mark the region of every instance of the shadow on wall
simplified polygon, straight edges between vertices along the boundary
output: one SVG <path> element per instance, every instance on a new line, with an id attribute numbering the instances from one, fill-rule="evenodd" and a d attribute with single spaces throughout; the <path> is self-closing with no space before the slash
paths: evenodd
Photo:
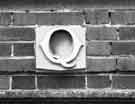
<path id="1" fill-rule="evenodd" d="M 52 8 L 52 7 L 56 8 L 69 7 L 74 7 L 72 8 L 77 7 L 101 7 L 99 8 L 110 7 L 108 8 L 116 7 L 120 8 L 122 7 L 126 8 L 124 7 L 130 7 L 128 6 L 132 7 L 133 5 L 133 8 L 135 4 L 135 0 L 7 0 L 9 1 L 5 0 L 0 0 L 0 8 L 11 8 L 11 9 L 15 8 L 13 9 L 18 8 L 25 8 L 26 10 L 26 7 L 31 8 Z"/>

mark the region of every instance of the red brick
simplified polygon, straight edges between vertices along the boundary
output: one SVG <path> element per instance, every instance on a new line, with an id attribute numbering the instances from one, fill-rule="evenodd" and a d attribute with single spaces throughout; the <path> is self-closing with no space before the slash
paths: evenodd
<path id="1" fill-rule="evenodd" d="M 42 25 L 79 25 L 83 24 L 84 19 L 82 13 L 78 12 L 64 12 L 60 13 L 41 13 L 37 15 L 37 24 Z"/>
<path id="2" fill-rule="evenodd" d="M 110 80 L 108 75 L 101 75 L 103 76 L 99 75 L 87 75 L 87 84 L 88 88 L 109 88 L 111 85 L 111 80 Z"/>
<path id="3" fill-rule="evenodd" d="M 35 33 L 34 29 L 30 28 L 0 28 L 0 41 L 30 41 L 35 39 Z"/>
<path id="4" fill-rule="evenodd" d="M 115 28 L 109 27 L 87 27 L 86 38 L 88 40 L 116 40 L 117 36 L 117 32 Z"/>
<path id="5" fill-rule="evenodd" d="M 119 39 L 122 40 L 135 40 L 135 34 L 134 36 L 135 32 L 135 27 L 130 27 L 126 26 L 128 27 L 120 27 L 119 30 Z"/>
<path id="6" fill-rule="evenodd" d="M 124 11 L 115 11 L 111 13 L 111 20 L 112 24 L 127 24 L 125 25 L 129 24 L 132 25 L 130 24 L 135 24 L 135 11 L 128 11 L 122 10 Z"/>
<path id="7" fill-rule="evenodd" d="M 32 13 L 14 13 L 14 15 L 12 16 L 14 16 L 13 19 L 14 17 L 14 21 L 13 24 L 16 25 L 35 25 L 36 23 L 37 18 L 36 20 L 36 14 Z"/>
<path id="8" fill-rule="evenodd" d="M 33 59 L 2 59 L 4 60 L 0 59 L 0 71 L 7 71 L 11 72 L 16 71 L 33 71 L 34 68 L 35 70 L 35 60 Z"/>
<path id="9" fill-rule="evenodd" d="M 116 59 L 114 57 L 106 58 L 108 57 L 104 58 L 100 57 L 102 58 L 89 58 L 91 57 L 87 58 L 87 68 L 88 72 L 105 72 L 114 71 L 116 68 Z"/>
<path id="10" fill-rule="evenodd" d="M 11 13 L 0 13 L 0 24 L 3 25 L 7 25 L 11 24 Z"/>
<path id="11" fill-rule="evenodd" d="M 135 52 L 135 42 L 128 42 L 124 41 L 126 42 L 112 42 L 112 55 L 128 55 L 133 54 L 134 56 Z"/>
<path id="12" fill-rule="evenodd" d="M 24 90 L 31 89 L 35 89 L 35 77 L 33 76 L 13 76 L 12 79 L 12 89 L 26 89 Z"/>
<path id="13" fill-rule="evenodd" d="M 14 55 L 17 56 L 34 56 L 34 44 L 30 43 L 31 44 L 25 43 L 21 44 L 14 44 Z"/>
<path id="14" fill-rule="evenodd" d="M 117 69 L 121 71 L 135 71 L 135 57 L 134 56 L 131 56 L 127 57 L 118 57 L 117 62 Z"/>
<path id="15" fill-rule="evenodd" d="M 11 54 L 11 44 L 8 44 L 0 43 L 0 56 L 10 56 Z"/>
<path id="16" fill-rule="evenodd" d="M 3 90 L 9 89 L 9 78 L 10 77 L 6 76 L 1 75 L 0 78 L 0 89 L 5 89 Z"/>
<path id="17" fill-rule="evenodd" d="M 135 89 L 135 82 L 134 84 L 135 80 L 135 76 L 133 75 L 113 75 L 112 78 L 112 87 L 115 89 Z"/>
<path id="18" fill-rule="evenodd" d="M 96 42 L 88 42 L 87 46 L 87 50 L 86 51 L 88 56 L 103 56 L 110 55 L 111 54 L 111 50 L 110 43 L 106 42 L 100 42 L 102 41 L 98 42 L 100 41 Z"/>
<path id="19" fill-rule="evenodd" d="M 59 89 L 63 88 L 67 89 L 68 87 L 68 89 L 73 88 L 84 88 L 85 86 L 85 76 L 81 76 L 77 75 L 79 76 L 68 75 L 64 75 L 60 74 L 62 75 L 53 75 L 47 76 L 49 75 L 43 76 L 38 76 L 38 88 L 41 89 Z"/>
<path id="20" fill-rule="evenodd" d="M 84 9 L 85 16 L 86 24 L 108 24 L 109 23 L 109 19 L 108 12 L 107 10 L 98 10 L 86 9 L 85 11 Z"/>

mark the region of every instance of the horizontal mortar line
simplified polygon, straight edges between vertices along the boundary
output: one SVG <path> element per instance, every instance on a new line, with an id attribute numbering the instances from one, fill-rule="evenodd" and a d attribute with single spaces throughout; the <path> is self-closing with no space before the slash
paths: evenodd
<path id="1" fill-rule="evenodd" d="M 6 44 L 11 43 L 35 43 L 35 41 L 0 41 L 0 43 L 8 43 Z"/>
<path id="2" fill-rule="evenodd" d="M 3 91 L 3 95 L 5 91 L 8 92 L 20 92 L 21 91 L 23 93 L 32 93 L 30 92 L 35 93 L 33 92 L 37 93 L 36 92 L 42 93 L 47 92 L 54 93 L 58 92 L 56 93 L 60 92 L 58 93 L 74 92 L 77 92 L 75 91 L 80 92 L 94 93 L 92 92 L 100 93 L 98 92 L 107 93 L 122 93 L 135 92 L 135 89 L 116 89 L 106 88 L 100 89 L 90 88 L 84 89 L 86 88 L 79 88 L 75 89 L 77 88 L 67 89 L 62 88 L 60 89 L 55 89 L 47 88 L 49 89 L 44 89 L 40 90 L 39 88 L 39 90 L 35 89 L 28 89 L 30 90 L 24 89 L 13 89 L 9 91 L 10 90 L 0 90 L 0 95 Z"/>
<path id="3" fill-rule="evenodd" d="M 70 9 L 66 8 L 68 9 L 64 8 L 62 9 L 55 9 L 41 10 L 29 10 L 31 9 L 25 10 L 27 9 L 23 10 L 0 10 L 1 13 L 59 13 L 68 12 L 66 13 L 70 12 L 68 13 L 73 12 L 82 12 L 82 10 L 76 9 Z"/>
<path id="4" fill-rule="evenodd" d="M 72 26 L 80 26 L 85 27 L 82 25 L 74 25 L 70 24 L 64 25 L 65 24 L 61 25 L 56 25 L 58 24 L 54 25 L 49 24 L 51 25 L 40 25 L 36 24 L 32 25 L 15 25 L 14 24 L 6 26 L 0 25 L 0 28 L 5 28 L 3 29 L 8 28 L 6 29 L 11 28 L 31 28 L 35 29 L 36 28 L 45 26 L 50 27 L 48 26 L 53 27 L 62 26 L 60 27 L 65 26 L 69 26 L 67 27 Z"/>
<path id="5" fill-rule="evenodd" d="M 118 58 L 120 56 L 116 55 L 113 56 L 114 55 L 112 55 L 110 56 L 86 56 L 86 58 L 95 59 L 107 59 Z"/>
<path id="6" fill-rule="evenodd" d="M 119 24 L 114 25 L 110 24 L 103 24 L 95 25 L 89 24 L 85 24 L 82 26 L 91 27 L 112 27 L 116 28 L 123 27 L 135 27 L 135 24 L 131 25 L 127 25 Z"/>
<path id="7" fill-rule="evenodd" d="M 135 89 L 116 89 L 106 88 L 100 89 L 90 88 L 84 89 L 86 88 L 78 89 L 80 88 L 76 89 L 53 89 L 49 88 L 51 89 L 41 89 L 37 90 L 33 89 L 20 89 L 4 90 L 0 90 L 0 95 L 5 95 L 6 93 L 10 93 L 16 96 L 19 95 L 19 97 L 24 97 L 24 95 L 28 96 L 32 96 L 34 94 L 40 97 L 56 97 L 60 98 L 64 96 L 65 97 L 72 97 L 71 94 L 73 94 L 73 97 L 78 97 L 78 95 L 83 98 L 91 96 L 89 97 L 92 97 L 92 95 L 95 99 L 95 95 L 97 97 L 102 97 L 100 98 L 106 97 L 104 98 L 109 97 L 119 97 L 117 98 L 121 97 L 123 98 L 128 97 L 133 98 L 135 97 L 134 92 L 135 94 Z M 48 95 L 48 96 L 46 95 L 47 93 Z M 56 96 L 57 95 L 59 96 Z M 125 95 L 127 96 L 124 96 Z"/>
<path id="8" fill-rule="evenodd" d="M 114 73 L 116 74 L 112 73 L 113 76 L 135 76 L 134 74 L 124 73 Z"/>
<path id="9" fill-rule="evenodd" d="M 36 24 L 32 25 L 17 25 L 11 24 L 13 25 L 3 26 L 5 25 L 0 25 L 0 28 L 35 28 L 39 25 Z"/>
<path id="10" fill-rule="evenodd" d="M 0 60 L 2 60 L 6 59 L 4 60 L 9 59 L 35 59 L 35 56 L 15 56 L 9 57 L 11 56 L 7 57 L 9 56 L 5 57 L 0 57 Z"/>
<path id="11" fill-rule="evenodd" d="M 87 43 L 94 42 L 135 42 L 135 40 L 87 40 L 86 39 Z"/>

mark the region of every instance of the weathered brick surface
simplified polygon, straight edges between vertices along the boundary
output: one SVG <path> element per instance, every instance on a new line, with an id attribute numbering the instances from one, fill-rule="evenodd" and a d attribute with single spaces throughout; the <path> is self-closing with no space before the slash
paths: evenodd
<path id="1" fill-rule="evenodd" d="M 108 24 L 109 23 L 109 19 L 108 12 L 107 10 L 94 10 L 90 9 L 86 9 L 84 10 L 85 16 L 86 24 Z"/>
<path id="2" fill-rule="evenodd" d="M 0 25 L 7 25 L 11 24 L 11 13 L 0 13 Z"/>
<path id="3" fill-rule="evenodd" d="M 9 76 L 7 76 L 1 75 L 0 78 L 0 89 L 3 90 L 9 89 Z"/>
<path id="4" fill-rule="evenodd" d="M 133 75 L 113 75 L 112 78 L 112 87 L 115 89 L 135 89 L 135 82 L 134 84 L 135 80 L 135 76 Z"/>
<path id="5" fill-rule="evenodd" d="M 22 44 L 14 44 L 14 55 L 17 56 L 34 56 L 34 44 L 33 43 L 29 44 L 28 43 L 24 43 Z"/>
<path id="6" fill-rule="evenodd" d="M 25 90 L 30 89 L 35 89 L 35 77 L 33 76 L 13 76 L 12 79 L 12 89 L 27 89 Z"/>
<path id="7" fill-rule="evenodd" d="M 93 27 L 89 26 L 87 27 L 86 38 L 88 40 L 116 40 L 117 38 L 117 32 L 115 28 L 109 27 Z"/>
<path id="8" fill-rule="evenodd" d="M 14 13 L 13 17 L 14 19 L 13 24 L 16 25 L 35 25 L 37 20 L 36 18 L 36 14 L 32 13 Z"/>
<path id="9" fill-rule="evenodd" d="M 135 40 L 135 34 L 134 36 L 135 32 L 135 27 L 131 27 L 125 26 L 127 27 L 120 27 L 119 30 L 119 39 L 122 40 Z"/>
<path id="10" fill-rule="evenodd" d="M 114 57 L 106 58 L 108 57 L 104 58 L 89 58 L 91 57 L 87 58 L 87 71 L 90 72 L 103 72 L 114 71 L 116 68 L 116 59 Z"/>
<path id="11" fill-rule="evenodd" d="M 11 72 L 16 71 L 35 71 L 32 69 L 35 69 L 35 60 L 33 59 L 1 59 L 0 62 L 0 71 L 7 71 Z"/>
<path id="12" fill-rule="evenodd" d="M 124 11 L 115 11 L 111 13 L 111 20 L 112 24 L 127 24 L 125 25 L 131 24 L 129 25 L 134 24 L 135 24 L 135 11 L 128 11 L 122 10 Z"/>
<path id="13" fill-rule="evenodd" d="M 112 55 L 128 55 L 133 54 L 134 56 L 135 52 L 135 42 L 128 42 L 124 41 L 126 42 L 112 42 Z"/>
<path id="14" fill-rule="evenodd" d="M 0 28 L 0 41 L 30 41 L 35 39 L 35 33 L 34 29 L 30 28 Z"/>
<path id="15" fill-rule="evenodd" d="M 78 89 L 79 88 L 85 88 L 85 76 L 80 76 L 82 75 L 78 76 L 80 75 L 76 76 L 72 75 L 65 75 L 59 74 L 61 75 L 52 75 L 48 76 L 50 75 L 42 76 L 38 76 L 38 88 L 41 89 L 59 89 L 63 88 L 67 89 L 74 88 Z"/>
<path id="16" fill-rule="evenodd" d="M 65 12 L 61 13 L 60 12 L 56 13 L 26 13 L 28 14 L 24 13 L 18 13 L 14 14 L 14 25 L 31 25 L 35 24 L 44 25 L 63 25 L 67 24 L 65 25 L 69 24 L 78 25 L 83 24 L 84 18 L 82 14 L 83 13 L 77 12 Z"/>
<path id="17" fill-rule="evenodd" d="M 78 12 L 74 13 L 76 12 L 71 12 L 67 13 L 53 13 L 43 14 L 39 14 L 37 17 L 37 24 L 44 25 L 44 24 L 47 25 L 66 25 L 64 24 L 68 25 L 67 24 L 79 25 L 83 24 L 84 19 L 82 13 Z"/>
<path id="18" fill-rule="evenodd" d="M 11 44 L 8 44 L 0 43 L 0 56 L 10 56 L 11 54 Z"/>
<path id="19" fill-rule="evenodd" d="M 103 76 L 99 75 L 87 75 L 87 84 L 88 88 L 109 88 L 111 85 L 111 80 L 110 80 L 108 75 L 101 75 Z"/>
<path id="20" fill-rule="evenodd" d="M 99 42 L 88 42 L 87 46 L 87 50 L 86 51 L 88 56 L 107 56 L 111 54 L 111 47 L 109 42 L 103 42 L 97 41 Z"/>
<path id="21" fill-rule="evenodd" d="M 118 57 L 117 62 L 117 69 L 121 71 L 135 71 L 135 57 L 133 56 L 129 56 L 131 57 Z"/>

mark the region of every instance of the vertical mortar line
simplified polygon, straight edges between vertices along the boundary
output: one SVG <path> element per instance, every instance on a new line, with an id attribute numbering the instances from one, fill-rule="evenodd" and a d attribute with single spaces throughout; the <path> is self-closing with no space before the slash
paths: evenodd
<path id="1" fill-rule="evenodd" d="M 14 56 L 14 44 L 12 42 L 11 49 L 11 56 Z"/>
<path id="2" fill-rule="evenodd" d="M 85 75 L 85 86 L 86 90 L 88 88 L 87 84 L 88 86 L 87 79 L 87 72 Z"/>
<path id="3" fill-rule="evenodd" d="M 13 25 L 14 24 L 14 20 L 13 11 L 10 16 L 11 22 L 10 20 L 10 25 Z"/>
<path id="4" fill-rule="evenodd" d="M 120 40 L 119 35 L 119 27 L 120 26 L 116 27 L 116 31 L 117 35 L 116 33 L 116 39 L 119 40 Z"/>
<path id="5" fill-rule="evenodd" d="M 111 25 L 111 10 L 108 10 L 108 15 L 109 25 Z"/>
<path id="6" fill-rule="evenodd" d="M 38 90 L 37 78 L 37 75 L 35 75 L 35 90 Z"/>
<path id="7" fill-rule="evenodd" d="M 9 90 L 12 90 L 12 76 L 10 76 L 9 83 Z"/>
<path id="8" fill-rule="evenodd" d="M 110 89 L 112 89 L 112 74 L 109 74 L 109 78 L 111 82 L 111 84 Z"/>

